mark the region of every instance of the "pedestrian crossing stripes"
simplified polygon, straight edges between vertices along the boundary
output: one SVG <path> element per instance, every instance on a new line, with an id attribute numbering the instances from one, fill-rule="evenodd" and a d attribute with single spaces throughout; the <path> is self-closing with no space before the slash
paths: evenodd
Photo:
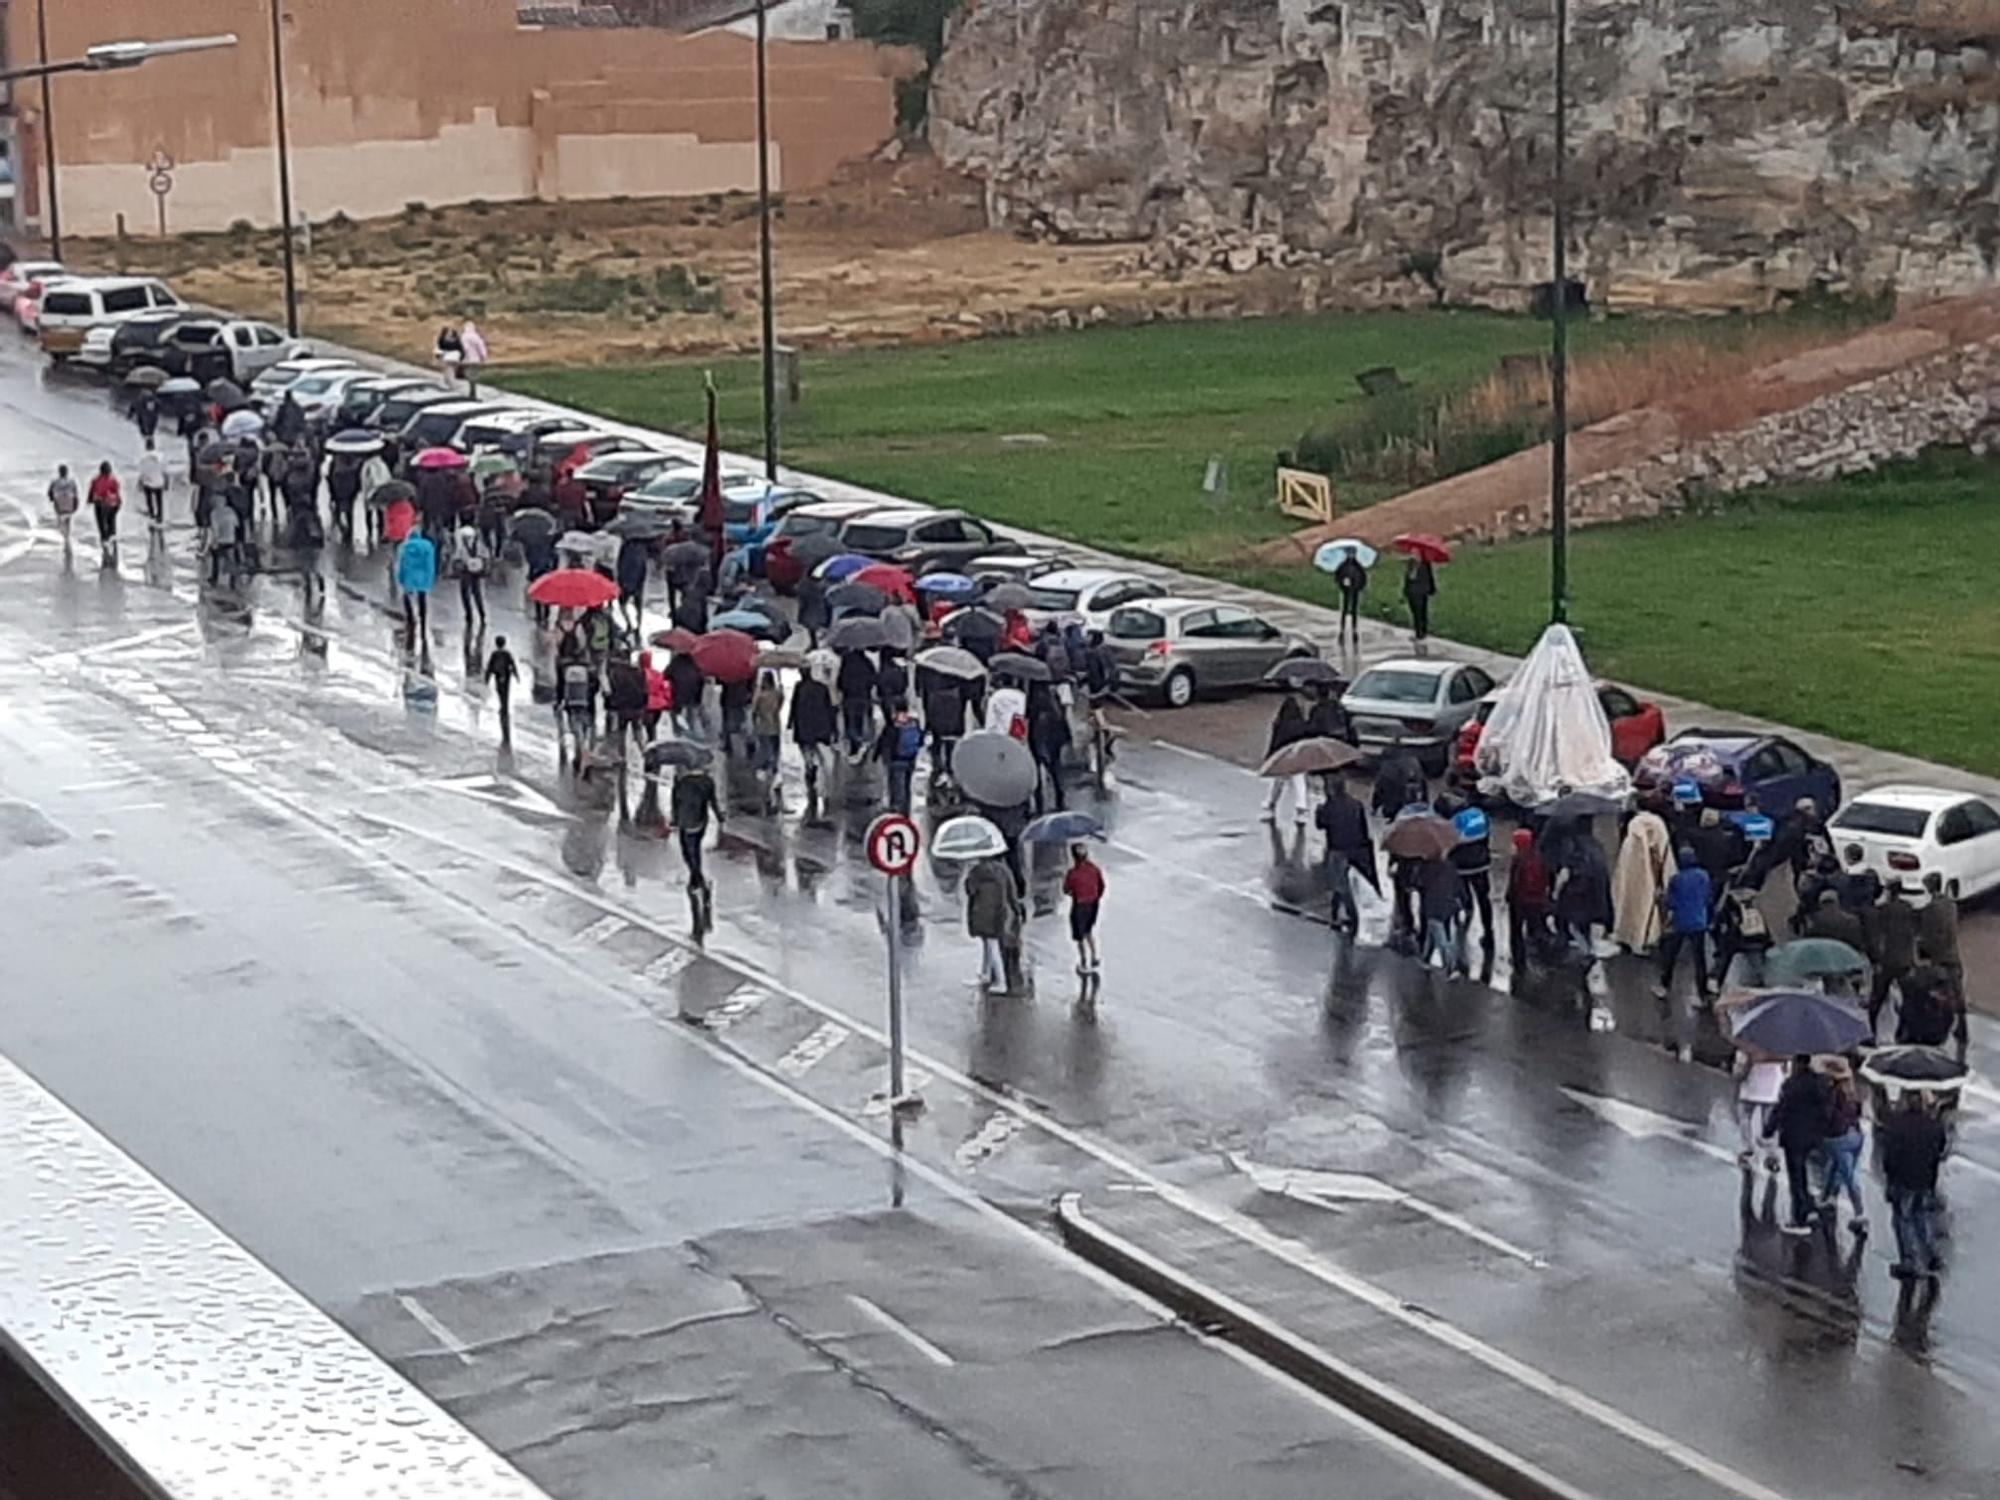
<path id="1" fill-rule="evenodd" d="M 709 1008 L 696 1019 L 707 1030 L 718 1033 L 725 1031 L 736 1022 L 759 1008 L 769 997 L 768 991 L 754 986 L 744 985 L 731 992 L 724 1000 Z"/>
<path id="2" fill-rule="evenodd" d="M 574 934 L 572 941 L 579 946 L 592 946 L 601 944 L 625 928 L 627 924 L 623 918 L 615 915 L 606 915 L 591 923 Z"/>
<path id="3" fill-rule="evenodd" d="M 974 1135 L 960 1144 L 954 1152 L 954 1162 L 962 1170 L 969 1171 L 1001 1150 L 1012 1138 L 1026 1127 L 1026 1120 L 1011 1111 L 1000 1110 L 992 1113 Z"/>
<path id="4" fill-rule="evenodd" d="M 688 968 L 693 962 L 696 956 L 692 950 L 678 947 L 670 947 L 640 969 L 640 977 L 650 983 L 664 984 Z"/>
<path id="5" fill-rule="evenodd" d="M 785 1077 L 793 1079 L 801 1078 L 852 1034 L 848 1029 L 830 1021 L 822 1024 L 778 1060 L 775 1070 Z"/>

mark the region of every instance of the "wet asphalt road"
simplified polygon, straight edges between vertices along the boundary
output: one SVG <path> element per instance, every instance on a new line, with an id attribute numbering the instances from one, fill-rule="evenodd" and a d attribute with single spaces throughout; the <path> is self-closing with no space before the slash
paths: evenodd
<path id="1" fill-rule="evenodd" d="M 433 619 L 434 702 L 410 702 L 377 558 L 330 558 L 325 605 L 308 611 L 294 577 L 260 578 L 244 605 L 197 588 L 182 488 L 152 546 L 131 525 L 116 571 L 83 542 L 66 569 L 38 507 L 52 465 L 137 449 L 98 388 L 41 375 L 11 348 L 0 363 L 0 853 L 18 981 L 0 995 L 0 1046 L 562 1497 L 631 1494 L 634 1475 L 674 1472 L 679 1493 L 1307 1494 L 1337 1468 L 1365 1495 L 1445 1494 L 1455 1483 L 1220 1349 L 1178 1333 L 1052 1248 L 1041 1229 L 1056 1194 L 1178 1187 L 1238 1212 L 1639 1424 L 1694 1446 L 1755 1493 L 1983 1495 L 1999 1463 L 2000 1309 L 1979 1293 L 2000 1212 L 2000 1096 L 1974 1098 L 1951 1182 L 1954 1268 L 1935 1304 L 1898 1305 L 1883 1232 L 1860 1250 L 1776 1235 L 1763 1182 L 1740 1194 L 1726 1079 L 1658 1044 L 1706 1039 L 1685 1016 L 1663 1028 L 1635 973 L 1611 966 L 1616 1035 L 1590 1034 L 1563 998 L 1446 983 L 1370 946 L 1335 948 L 1310 856 L 1290 830 L 1255 822 L 1256 784 L 1236 765 L 1137 728 L 1110 802 L 1103 1004 L 1079 1012 L 1059 920 L 1034 923 L 1035 996 L 980 1001 L 949 872 L 924 869 L 906 982 L 923 1111 L 894 1143 L 882 1109 L 880 891 L 857 851 L 872 786 L 816 827 L 798 817 L 733 816 L 713 858 L 718 930 L 693 949 L 678 865 L 663 842 L 626 835 L 559 775 L 547 721 L 519 704 L 517 757 L 501 761 L 448 598 Z"/>

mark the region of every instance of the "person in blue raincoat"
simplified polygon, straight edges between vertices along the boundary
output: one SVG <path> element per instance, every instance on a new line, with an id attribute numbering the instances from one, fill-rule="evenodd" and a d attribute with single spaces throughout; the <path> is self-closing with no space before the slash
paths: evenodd
<path id="1" fill-rule="evenodd" d="M 435 586 L 437 571 L 437 555 L 435 545 L 422 531 L 413 531 L 399 547 L 396 564 L 396 582 L 403 595 L 406 624 L 411 646 L 415 646 L 428 633 L 428 596 Z"/>

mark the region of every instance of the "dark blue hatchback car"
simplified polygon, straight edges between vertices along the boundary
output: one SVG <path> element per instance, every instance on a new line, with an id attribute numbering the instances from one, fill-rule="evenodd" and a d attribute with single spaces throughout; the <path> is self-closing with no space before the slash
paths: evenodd
<path id="1" fill-rule="evenodd" d="M 1800 798 L 1812 798 L 1824 816 L 1830 816 L 1842 800 L 1839 772 L 1783 736 L 1695 728 L 1682 731 L 1644 755 L 1634 772 L 1634 784 L 1641 792 L 1666 791 L 1680 781 L 1692 781 L 1700 790 L 1705 804 L 1722 809 L 1738 809 L 1750 804 L 1777 818 L 1789 812 Z"/>

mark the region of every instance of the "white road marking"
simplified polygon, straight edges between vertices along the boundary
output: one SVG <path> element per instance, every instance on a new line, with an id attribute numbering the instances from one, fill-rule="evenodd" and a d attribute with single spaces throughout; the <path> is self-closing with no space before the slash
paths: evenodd
<path id="1" fill-rule="evenodd" d="M 947 1367 L 955 1365 L 956 1361 L 946 1352 L 869 1299 L 858 1294 L 849 1293 L 846 1298 L 855 1308 L 909 1345 L 933 1364 Z"/>
<path id="2" fill-rule="evenodd" d="M 115 654 L 160 640 L 193 633 L 199 629 L 199 622 L 189 621 L 182 623 L 158 627 L 117 639 L 88 646 L 66 654 L 70 661 L 84 661 L 100 655 Z M 134 683 L 131 690 L 143 696 L 147 695 L 145 689 Z M 146 686 L 159 693 L 157 685 L 147 682 Z"/>
<path id="3" fill-rule="evenodd" d="M 73 784 L 57 788 L 60 795 L 74 795 L 106 790 L 128 788 L 137 779 L 137 775 L 129 774 L 122 776 L 105 778 L 98 780 Z"/>
<path id="4" fill-rule="evenodd" d="M 1783 1496 L 1701 1452 L 1451 1324 L 1408 1308 L 1398 1296 L 1326 1261 L 1306 1247 L 1277 1236 L 1244 1215 L 1203 1200 L 1175 1186 L 1108 1145 L 913 1048 L 907 1055 L 956 1089 L 1011 1112 L 1129 1180 L 1146 1185 L 1166 1201 L 1409 1326 L 1749 1500 L 1786 1500 Z M 604 894 L 432 831 L 366 812 L 359 817 L 600 906 L 627 913 L 629 920 L 669 938 L 673 935 L 637 909 L 620 906 Z M 853 1121 L 802 1094 L 795 1095 L 800 1106 L 834 1124 L 889 1159 L 903 1161 L 910 1171 L 964 1203 L 988 1211 L 1037 1240 L 1041 1237 L 944 1173 L 904 1154 Z M 715 952 L 710 956 L 748 978 L 886 1047 L 886 1033 L 866 1020 L 848 1014 L 736 956 Z M 686 1032 L 743 1075 L 785 1089 L 776 1079 L 718 1043 Z M 519 937 L 478 905 L 446 896 L 464 909 Z M 1106 1273 L 1102 1283 L 1131 1295 L 1129 1286 Z M 399 865 L 425 891 L 438 888 Z M 312 818 L 301 808 L 282 803 L 303 817 Z"/>
<path id="5" fill-rule="evenodd" d="M 579 946 L 601 945 L 629 925 L 622 917 L 607 915 L 588 925 L 573 935 L 572 942 Z"/>
<path id="6" fill-rule="evenodd" d="M 720 1002 L 706 1010 L 699 1018 L 699 1024 L 712 1033 L 721 1033 L 758 1008 L 769 998 L 768 992 L 757 986 L 740 985 Z"/>
<path id="7" fill-rule="evenodd" d="M 6 496 L 7 500 L 20 514 L 27 526 L 27 533 L 17 540 L 0 545 L 0 567 L 6 566 L 33 549 L 40 538 L 40 523 L 38 515 L 30 505 L 12 496 Z"/>
<path id="8" fill-rule="evenodd" d="M 777 1071 L 784 1077 L 795 1080 L 801 1078 L 851 1035 L 849 1028 L 828 1020 L 786 1053 L 775 1065 Z"/>
<path id="9" fill-rule="evenodd" d="M 1697 1126 L 1616 1098 L 1597 1095 L 1565 1086 L 1559 1090 L 1566 1098 L 1588 1110 L 1629 1137 L 1636 1139 L 1659 1138 L 1669 1139 L 1733 1166 L 1737 1165 L 1736 1152 L 1702 1137 Z"/>
<path id="10" fill-rule="evenodd" d="M 1547 1268 L 1547 1258 L 1517 1245 L 1481 1227 L 1457 1213 L 1429 1202 L 1372 1175 L 1287 1168 L 1263 1164 L 1232 1154 L 1227 1159 L 1262 1190 L 1338 1212 L 1338 1205 L 1345 1202 L 1378 1202 L 1406 1208 L 1536 1269 Z"/>
<path id="11" fill-rule="evenodd" d="M 474 1361 L 465 1343 L 411 1294 L 396 1293 L 396 1300 L 441 1346 L 463 1364 L 470 1366 Z"/>
<path id="12" fill-rule="evenodd" d="M 1001 1150 L 1009 1140 L 1026 1128 L 1027 1122 L 1018 1115 L 1004 1110 L 995 1110 L 975 1134 L 960 1144 L 954 1152 L 954 1161 L 961 1170 L 969 1171 Z"/>
<path id="13" fill-rule="evenodd" d="M 676 946 L 671 946 L 640 969 L 640 977 L 651 983 L 665 983 L 687 969 L 694 961 L 696 954 L 691 950 Z M 535 890 L 538 895 L 546 895 L 538 888 L 531 887 L 523 889 L 523 898 L 528 890 Z"/>

